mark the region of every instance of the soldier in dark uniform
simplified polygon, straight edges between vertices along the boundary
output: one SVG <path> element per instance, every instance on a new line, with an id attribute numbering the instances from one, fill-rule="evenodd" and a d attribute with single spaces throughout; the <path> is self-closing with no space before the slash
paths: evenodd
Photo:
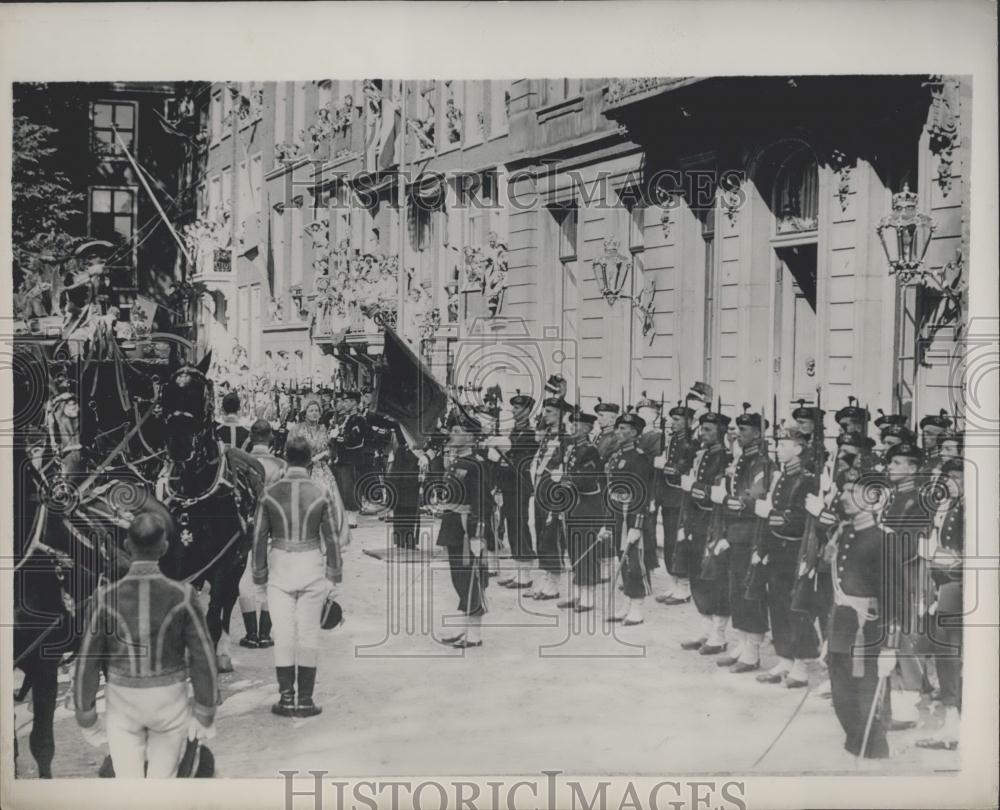
<path id="1" fill-rule="evenodd" d="M 898 617 L 899 649 L 899 666 L 904 689 L 930 691 L 924 663 L 924 649 L 921 642 L 926 633 L 927 609 L 930 603 L 927 584 L 924 580 L 926 569 L 919 555 L 920 547 L 930 533 L 931 518 L 919 474 L 924 458 L 922 451 L 915 444 L 903 443 L 890 448 L 886 455 L 886 474 L 892 489 L 887 503 L 880 516 L 879 523 L 882 529 L 890 567 L 886 574 L 893 586 L 893 615 Z"/>
<path id="2" fill-rule="evenodd" d="M 870 418 L 868 411 L 858 405 L 857 400 L 853 397 L 848 397 L 849 404 L 835 413 L 835 420 L 840 428 L 841 434 L 854 433 L 864 433 Z"/>
<path id="3" fill-rule="evenodd" d="M 725 630 L 729 615 L 728 558 L 721 559 L 726 553 L 711 546 L 719 537 L 709 536 L 719 516 L 711 498 L 711 489 L 723 479 L 730 460 L 723 446 L 723 438 L 731 418 L 717 412 L 707 411 L 700 417 L 701 449 L 696 456 L 692 471 L 682 480 L 682 488 L 690 493 L 690 507 L 687 511 L 684 528 L 687 539 L 676 548 L 674 553 L 687 553 L 692 595 L 706 628 L 697 638 L 682 643 L 682 649 L 699 651 L 705 655 L 718 654 L 726 649 Z M 712 554 L 719 550 L 720 559 L 715 561 L 712 579 L 703 578 L 703 565 L 707 544 Z"/>
<path id="4" fill-rule="evenodd" d="M 803 455 L 808 443 L 807 437 L 797 429 L 791 428 L 778 433 L 777 453 L 782 472 L 768 500 L 758 500 L 755 505 L 757 515 L 768 520 L 769 529 L 764 538 L 762 559 L 766 562 L 767 599 L 772 638 L 779 661 L 771 670 L 758 676 L 759 681 L 767 683 L 784 683 L 789 689 L 808 685 L 807 661 L 818 657 L 818 640 L 811 616 L 791 609 L 791 597 L 797 575 L 799 548 L 805 530 L 806 516 L 805 501 L 807 494 L 815 490 L 815 477 L 803 467 Z"/>
<path id="5" fill-rule="evenodd" d="M 935 592 L 934 601 L 928 612 L 932 617 L 929 632 L 940 687 L 939 700 L 945 711 L 944 725 L 933 737 L 917 740 L 916 745 L 922 748 L 953 750 L 958 747 L 962 691 L 962 632 L 963 598 L 962 592 L 965 516 L 964 501 L 964 463 L 961 458 L 949 457 L 943 461 L 943 477 L 941 484 L 945 491 L 932 519 L 930 537 L 920 553 L 930 570 Z"/>
<path id="6" fill-rule="evenodd" d="M 765 497 L 770 489 L 774 467 L 762 442 L 762 433 L 766 428 L 761 415 L 745 411 L 735 419 L 738 431 L 738 442 L 743 450 L 734 466 L 727 491 L 720 493 L 725 510 L 726 542 L 730 548 L 729 589 L 732 629 L 740 642 L 739 649 L 731 649 L 728 655 L 717 660 L 717 666 L 730 666 L 732 672 L 741 673 L 760 669 L 760 647 L 768 627 L 766 603 L 762 600 L 746 599 L 746 580 L 761 521 L 755 514 L 754 505 L 757 500 Z"/>
<path id="7" fill-rule="evenodd" d="M 458 648 L 481 647 L 481 618 L 486 611 L 485 590 L 488 584 L 488 576 L 483 559 L 485 548 L 482 530 L 484 515 L 485 488 L 481 464 L 475 453 L 475 444 L 481 431 L 481 424 L 468 413 L 459 413 L 451 429 L 446 450 L 445 480 L 449 497 L 442 505 L 443 511 L 437 544 L 447 549 L 452 582 L 459 600 L 458 610 L 467 616 L 465 632 L 441 641 Z"/>
<path id="8" fill-rule="evenodd" d="M 792 412 L 792 417 L 796 424 L 797 429 L 807 440 L 808 448 L 802 455 L 802 464 L 804 469 L 811 474 L 818 476 L 822 473 L 822 464 L 816 464 L 817 458 L 822 457 L 825 463 L 826 456 L 825 451 L 821 448 L 818 454 L 812 444 L 817 440 L 817 425 L 822 424 L 826 412 L 819 408 L 805 405 L 805 400 L 799 400 L 799 407 Z"/>
<path id="9" fill-rule="evenodd" d="M 391 441 L 384 481 L 391 494 L 392 512 L 391 519 L 393 547 L 403 549 L 415 549 L 419 547 L 420 525 L 420 502 L 419 457 L 410 446 L 399 423 L 386 417 L 373 413 L 368 419 L 370 428 L 388 432 Z"/>
<path id="10" fill-rule="evenodd" d="M 829 619 L 827 662 L 834 710 L 845 732 L 845 748 L 851 755 L 885 759 L 889 754 L 883 717 L 876 710 L 865 745 L 864 734 L 876 695 L 879 677 L 877 657 L 886 639 L 886 612 L 883 571 L 884 559 L 881 532 L 870 509 L 866 506 L 859 477 L 846 471 L 838 477 L 839 495 L 833 509 L 840 521 L 831 550 L 834 603 Z"/>
<path id="11" fill-rule="evenodd" d="M 680 402 L 668 412 L 671 419 L 671 429 L 666 450 L 653 460 L 655 471 L 654 475 L 658 478 L 657 488 L 664 530 L 663 551 L 664 566 L 667 571 L 669 586 L 666 592 L 656 597 L 656 601 L 668 605 L 684 604 L 691 600 L 690 583 L 686 572 L 682 574 L 674 564 L 674 552 L 678 535 L 681 506 L 684 495 L 681 485 L 681 478 L 690 472 L 696 449 L 696 444 L 690 428 L 693 411 Z"/>
<path id="12" fill-rule="evenodd" d="M 615 421 L 620 411 L 619 405 L 615 403 L 604 402 L 598 397 L 598 402 L 594 409 L 598 425 L 598 430 L 594 443 L 604 464 L 617 447 L 619 441 L 615 427 Z"/>
<path id="13" fill-rule="evenodd" d="M 635 407 L 637 412 L 647 425 L 637 441 L 637 447 L 647 458 L 651 464 L 664 453 L 665 445 L 665 431 L 662 422 L 660 401 L 649 398 L 644 391 L 640 400 Z M 661 475 L 654 468 L 652 489 L 649 494 L 647 516 L 643 523 L 644 541 L 644 548 L 656 550 L 657 546 L 657 527 L 659 512 L 664 486 Z M 650 564 L 646 572 L 652 577 L 652 573 L 659 565 L 659 555 L 648 557 Z"/>
<path id="14" fill-rule="evenodd" d="M 608 460 L 606 470 L 610 525 L 602 528 L 603 535 L 611 534 L 615 548 L 619 549 L 621 571 L 627 605 L 626 612 L 608 617 L 609 622 L 620 622 L 627 626 L 640 624 L 644 621 L 642 609 L 644 599 L 651 589 L 646 561 L 649 553 L 644 547 L 642 525 L 648 514 L 648 500 L 652 485 L 652 461 L 638 450 L 635 443 L 645 427 L 645 421 L 633 413 L 624 413 L 615 422 L 620 442 L 617 449 Z"/>
<path id="15" fill-rule="evenodd" d="M 941 409 L 938 414 L 927 415 L 920 420 L 919 427 L 921 432 L 922 446 L 925 456 L 929 460 L 937 456 L 940 450 L 940 440 L 953 425 L 947 411 Z"/>
<path id="16" fill-rule="evenodd" d="M 534 498 L 534 523 L 537 555 L 540 571 L 538 577 L 541 583 L 535 585 L 533 597 L 542 601 L 559 597 L 559 579 L 561 575 L 564 539 L 562 535 L 562 522 L 558 518 L 560 502 L 558 492 L 550 491 L 554 485 L 552 474 L 562 470 L 566 434 L 563 425 L 563 419 L 568 407 L 560 396 L 546 398 L 542 404 L 542 422 L 544 433 L 530 467 Z"/>
<path id="17" fill-rule="evenodd" d="M 357 527 L 357 514 L 360 508 L 356 491 L 359 471 L 364 465 L 366 448 L 369 438 L 369 431 L 367 420 L 357 411 L 361 396 L 357 391 L 344 392 L 345 410 L 344 423 L 335 430 L 333 437 L 336 453 L 333 469 L 340 490 L 351 528 Z"/>
<path id="18" fill-rule="evenodd" d="M 228 446 L 249 452 L 251 446 L 250 431 L 240 423 L 239 414 L 241 405 L 239 395 L 233 391 L 224 396 L 222 402 L 223 418 L 216 428 L 215 433 L 217 438 Z"/>
<path id="19" fill-rule="evenodd" d="M 501 576 L 497 582 L 506 587 L 517 589 L 530 588 L 532 584 L 531 571 L 535 557 L 529 521 L 531 494 L 530 465 L 537 449 L 534 432 L 530 423 L 530 415 L 535 403 L 534 399 L 517 391 L 509 402 L 514 420 L 514 424 L 507 441 L 497 448 L 503 452 L 505 457 L 500 459 L 496 472 L 496 481 L 501 503 L 501 515 L 515 571 L 511 577 Z"/>
<path id="20" fill-rule="evenodd" d="M 594 592 L 600 576 L 600 563 L 603 553 L 603 545 L 599 537 L 600 530 L 606 521 L 602 485 L 605 479 L 604 465 L 596 448 L 589 440 L 589 435 L 597 417 L 576 409 L 569 415 L 573 433 L 564 458 L 564 472 L 553 475 L 553 481 L 572 490 L 566 502 L 571 507 L 562 513 L 572 575 L 574 595 L 568 600 L 558 603 L 558 607 L 571 608 L 578 612 L 586 612 L 594 608 Z"/>
<path id="21" fill-rule="evenodd" d="M 486 559 L 489 576 L 496 576 L 499 572 L 498 549 L 498 532 L 497 507 L 494 497 L 497 479 L 497 465 L 501 457 L 495 447 L 491 447 L 488 442 L 491 437 L 496 437 L 500 418 L 500 404 L 487 404 L 476 407 L 476 417 L 482 427 L 482 442 L 476 446 L 476 455 L 480 462 L 483 475 L 484 498 L 483 505 L 483 533 L 486 544 Z"/>

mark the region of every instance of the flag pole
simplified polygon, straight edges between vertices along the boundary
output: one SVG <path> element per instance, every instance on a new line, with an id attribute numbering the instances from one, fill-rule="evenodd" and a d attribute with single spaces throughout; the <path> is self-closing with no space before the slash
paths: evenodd
<path id="1" fill-rule="evenodd" d="M 407 214 L 405 180 L 406 166 L 407 127 L 406 110 L 407 88 L 405 79 L 399 79 L 399 86 L 401 90 L 400 107 L 400 132 L 398 132 L 400 153 L 398 165 L 397 184 L 399 220 L 399 252 L 397 289 L 397 320 L 396 329 L 398 333 L 405 336 L 404 309 L 407 291 L 406 286 L 408 275 L 404 260 L 407 231 Z"/>

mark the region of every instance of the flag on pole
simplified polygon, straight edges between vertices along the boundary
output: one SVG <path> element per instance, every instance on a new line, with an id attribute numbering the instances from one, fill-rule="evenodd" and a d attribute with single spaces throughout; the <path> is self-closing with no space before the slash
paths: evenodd
<path id="1" fill-rule="evenodd" d="M 156 301 L 152 299 L 140 294 L 136 298 L 131 308 L 131 319 L 136 329 L 137 333 L 144 332 L 148 333 L 153 330 L 159 305 Z"/>
<path id="2" fill-rule="evenodd" d="M 398 162 L 396 158 L 396 145 L 397 135 L 400 131 L 401 121 L 400 99 L 402 94 L 402 82 L 398 80 L 392 82 L 392 97 L 382 94 L 380 125 L 377 142 L 375 158 L 375 171 L 384 171 Z"/>
<path id="3" fill-rule="evenodd" d="M 439 419 L 447 408 L 448 398 L 444 389 L 428 369 L 392 328 L 386 326 L 384 334 L 384 346 L 382 362 L 373 401 L 373 410 L 377 413 L 396 420 L 412 441 L 412 446 L 417 447 L 434 431 Z"/>

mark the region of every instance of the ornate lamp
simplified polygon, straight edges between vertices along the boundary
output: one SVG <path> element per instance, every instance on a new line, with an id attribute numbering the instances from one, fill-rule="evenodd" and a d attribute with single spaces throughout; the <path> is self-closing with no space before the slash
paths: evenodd
<path id="1" fill-rule="evenodd" d="M 917 194 L 910 191 L 908 184 L 904 184 L 903 190 L 892 197 L 892 213 L 882 219 L 875 230 L 881 240 L 890 268 L 890 274 L 898 274 L 901 282 L 906 284 L 916 275 L 922 275 L 920 269 L 936 226 L 930 216 L 916 210 Z"/>
<path id="2" fill-rule="evenodd" d="M 297 312 L 302 310 L 303 294 L 301 286 L 297 285 L 292 285 L 289 289 L 290 297 L 296 307 Z"/>
<path id="3" fill-rule="evenodd" d="M 632 267 L 632 260 L 620 253 L 618 240 L 613 238 L 605 238 L 604 243 L 604 255 L 594 259 L 592 263 L 595 277 L 602 295 L 609 305 L 613 306 L 619 298 L 631 298 L 622 293 Z"/>

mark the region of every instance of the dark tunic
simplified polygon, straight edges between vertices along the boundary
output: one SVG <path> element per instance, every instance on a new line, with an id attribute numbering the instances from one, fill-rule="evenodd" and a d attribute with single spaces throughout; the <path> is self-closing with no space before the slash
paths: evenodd
<path id="1" fill-rule="evenodd" d="M 776 652 L 780 657 L 790 659 L 808 659 L 818 657 L 818 640 L 811 615 L 791 609 L 791 597 L 797 576 L 799 548 L 808 515 L 805 509 L 805 496 L 815 490 L 815 478 L 797 462 L 784 467 L 772 494 L 772 508 L 762 549 L 766 558 L 767 600 L 772 638 Z"/>
<path id="2" fill-rule="evenodd" d="M 730 460 L 728 454 L 721 443 L 715 443 L 702 452 L 696 463 L 695 472 L 696 479 L 690 493 L 690 503 L 685 518 L 685 527 L 688 537 L 687 546 L 692 596 L 701 615 L 729 615 L 730 610 L 729 603 L 728 554 L 724 552 L 716 556 L 711 567 L 711 579 L 705 578 L 708 566 L 703 565 L 709 541 L 717 539 L 709 537 L 716 511 L 710 497 L 712 487 L 723 479 Z"/>
<path id="3" fill-rule="evenodd" d="M 511 556 L 516 561 L 531 561 L 535 557 L 529 523 L 529 504 L 532 493 L 532 485 L 530 477 L 530 465 L 537 449 L 534 431 L 526 425 L 513 428 L 509 436 L 511 447 L 505 454 L 509 462 L 501 459 L 496 468 L 496 485 L 502 496 L 503 504 L 501 512 L 505 527 L 505 534 L 511 550 Z"/>
<path id="4" fill-rule="evenodd" d="M 340 435 L 334 440 L 336 452 L 333 470 L 347 511 L 358 511 L 360 507 L 357 490 L 357 481 L 364 468 L 366 457 L 366 447 L 369 437 L 369 428 L 366 419 L 359 414 L 351 414 L 342 426 Z"/>
<path id="5" fill-rule="evenodd" d="M 552 473 L 562 466 L 565 437 L 551 431 L 539 446 L 531 465 L 531 473 L 534 490 L 534 521 L 538 560 L 541 569 L 550 573 L 559 573 L 562 569 L 562 551 L 565 540 L 562 535 L 561 511 L 565 505 L 562 499 L 563 491 L 552 482 Z"/>
<path id="6" fill-rule="evenodd" d="M 657 471 L 663 478 L 660 503 L 663 517 L 664 535 L 664 558 L 665 566 L 672 575 L 681 575 L 681 570 L 675 566 L 676 540 L 680 527 L 681 506 L 687 495 L 681 487 L 681 476 L 689 474 L 694 461 L 696 450 L 696 443 L 689 428 L 670 434 L 663 471 Z M 685 570 L 683 576 L 688 576 Z"/>
<path id="7" fill-rule="evenodd" d="M 614 541 L 614 548 L 619 550 L 625 595 L 630 598 L 642 598 L 651 592 L 648 563 L 651 557 L 655 562 L 656 548 L 647 549 L 643 537 L 622 549 L 629 530 L 635 528 L 641 530 L 647 516 L 653 469 L 651 460 L 638 450 L 632 442 L 621 445 L 609 458 L 606 467 L 606 476 L 611 525 Z"/>
<path id="8" fill-rule="evenodd" d="M 768 630 L 766 605 L 762 600 L 746 599 L 746 579 L 758 533 L 763 529 L 762 520 L 755 515 L 754 506 L 757 500 L 765 497 L 770 487 L 773 465 L 766 453 L 761 452 L 757 444 L 744 449 L 736 464 L 728 488 L 728 494 L 725 503 L 726 538 L 730 544 L 729 597 L 733 629 L 751 633 L 764 633 Z"/>
<path id="9" fill-rule="evenodd" d="M 215 431 L 216 437 L 229 447 L 234 447 L 241 450 L 249 451 L 251 443 L 250 431 L 244 426 L 233 423 L 222 422 L 217 424 Z"/>
<path id="10" fill-rule="evenodd" d="M 598 583 L 600 562 L 603 552 L 598 534 L 605 521 L 605 508 L 602 487 L 605 477 L 603 463 L 596 447 L 586 439 L 570 444 L 565 454 L 565 472 L 563 483 L 573 491 L 569 501 L 572 505 L 565 514 L 567 544 L 574 584 L 581 586 L 594 586 Z"/>
<path id="11" fill-rule="evenodd" d="M 595 441 L 595 445 L 602 460 L 605 464 L 611 455 L 617 448 L 620 443 L 615 430 L 612 426 L 601 430 L 598 435 Z"/>
<path id="12" fill-rule="evenodd" d="M 450 467 L 445 470 L 444 479 L 447 489 L 456 499 L 444 508 L 437 541 L 437 545 L 447 548 L 452 582 L 459 599 L 458 610 L 469 615 L 480 615 L 485 613 L 484 592 L 488 584 L 488 574 L 484 559 L 473 555 L 470 546 L 470 540 L 474 538 L 482 539 L 483 506 L 485 494 L 482 469 L 478 459 L 473 455 L 455 458 Z"/>
<path id="13" fill-rule="evenodd" d="M 655 551 L 657 544 L 657 532 L 658 512 L 665 487 L 662 476 L 653 466 L 652 471 L 652 486 L 648 503 L 647 517 L 643 524 L 644 540 L 644 546 Z M 659 430 L 646 430 L 638 439 L 639 450 L 649 459 L 651 466 L 654 459 L 662 454 L 664 447 L 664 436 Z M 658 555 L 651 555 L 649 569 L 655 569 L 659 565 Z"/>

